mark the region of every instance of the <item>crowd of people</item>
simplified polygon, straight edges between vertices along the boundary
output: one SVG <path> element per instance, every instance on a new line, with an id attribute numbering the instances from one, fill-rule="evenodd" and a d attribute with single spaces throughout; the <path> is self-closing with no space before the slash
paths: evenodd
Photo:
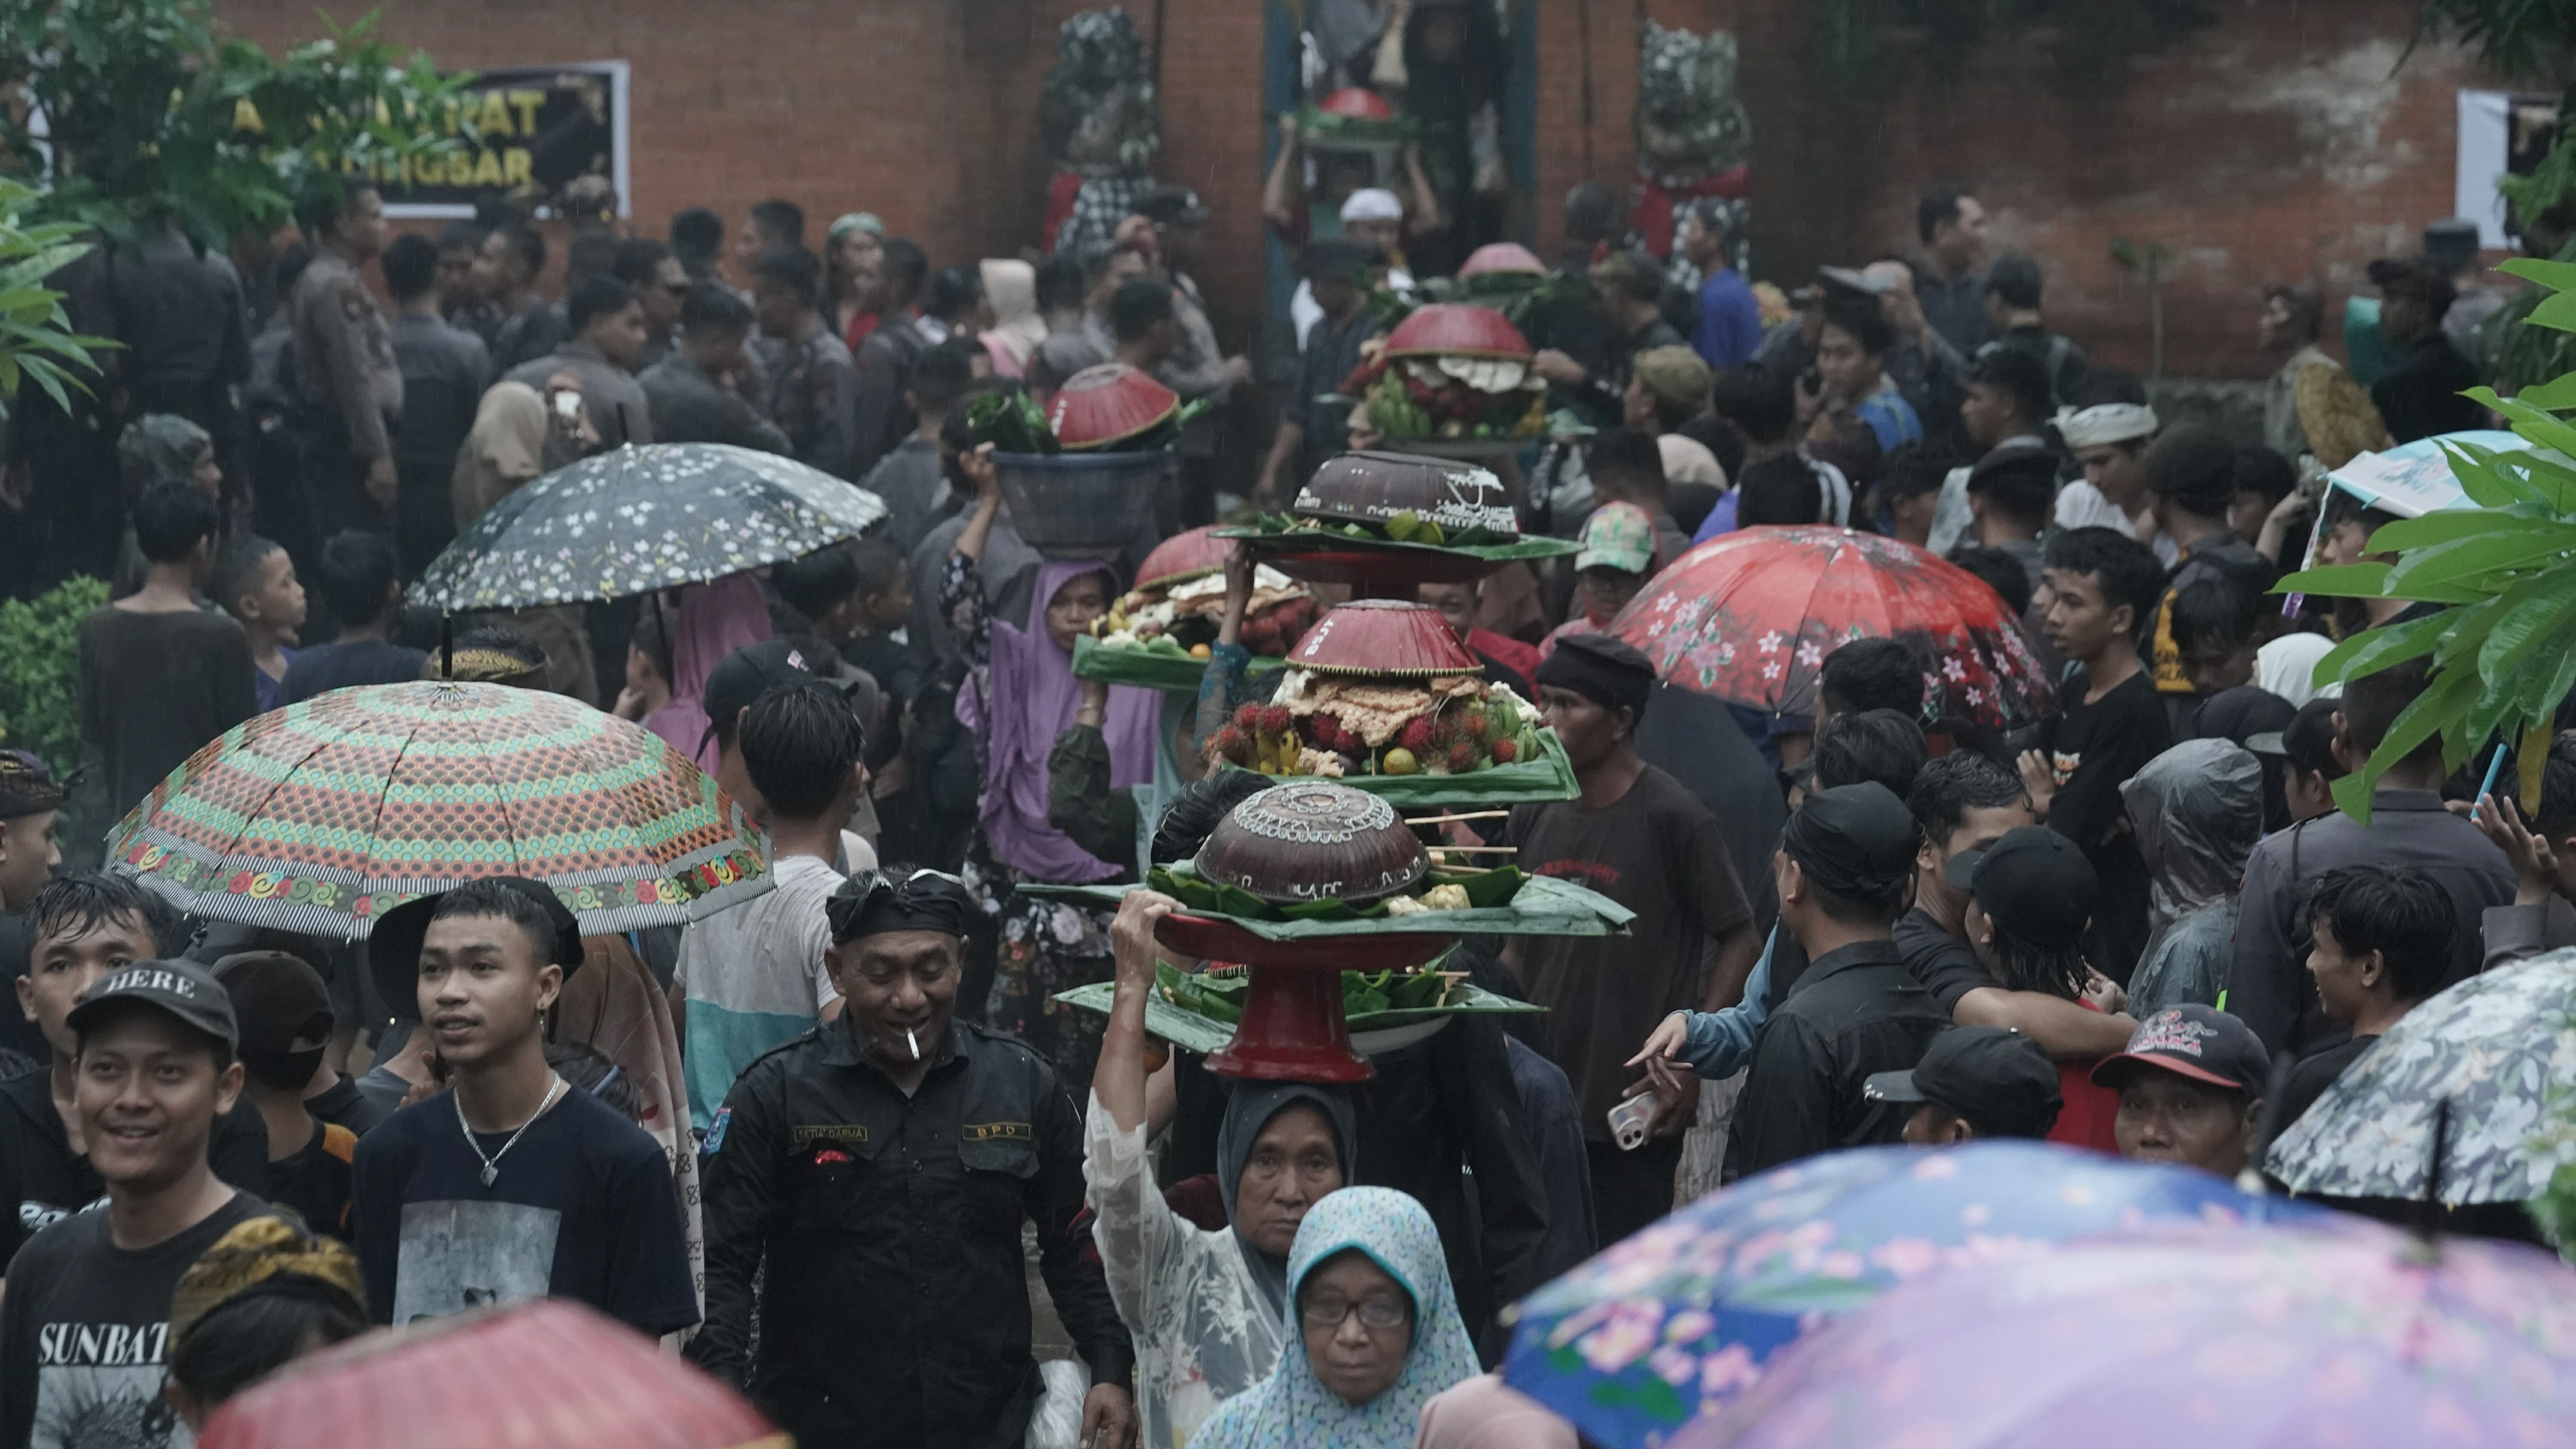
<path id="1" fill-rule="evenodd" d="M 1684 204 L 1669 258 L 1633 244 L 1597 186 L 1568 198 L 1568 251 L 1526 329 L 1554 403 L 1581 421 L 1508 466 L 1526 528 L 1580 540 L 1563 564 L 1422 590 L 1467 650 L 1545 715 L 1580 792 L 1474 825 L 1529 872 L 1573 879 L 1636 913 L 1624 936 L 1466 940 L 1448 967 L 1543 1014 L 1453 1021 L 1353 1086 L 1224 1080 L 1146 1028 L 1169 899 L 1141 886 L 1268 778 L 1209 767 L 1208 740 L 1255 692 L 1244 625 L 1261 573 L 1237 555 L 1201 688 L 1172 694 L 1076 678 L 1073 643 L 1120 598 L 1135 562 L 1051 559 L 1018 534 L 968 403 L 1123 362 L 1189 398 L 1254 408 L 1255 368 L 1221 348 L 1193 278 L 1208 211 L 1186 187 L 1154 187 L 1102 233 L 1041 258 L 942 266 L 864 211 L 811 235 L 796 205 L 679 213 L 664 240 L 577 227 L 555 296 L 547 230 L 508 212 L 390 240 L 376 193 L 355 186 L 254 282 L 185 248 L 148 253 L 173 277 L 170 373 L 102 459 L 19 429 L 42 571 L 116 581 L 78 638 L 84 780 L 0 753 L 0 937 L 25 1022 L 0 1036 L 0 1230 L 13 1236 L 0 1322 L 0 1424 L 12 1445 L 157 1445 L 284 1360 L 362 1331 L 550 1293 L 673 1341 L 807 1445 L 1011 1445 L 1054 1402 L 1093 1445 L 1574 1443 L 1492 1380 L 1513 1301 L 1712 1185 L 1846 1147 L 2028 1137 L 2236 1178 L 2413 1006 L 2476 973 L 2576 941 L 2576 736 L 2551 744 L 2537 800 L 2488 797 L 2427 738 L 2381 776 L 2366 820 L 2334 799 L 2428 685 L 2422 660 L 2339 683 L 2313 677 L 2331 643 L 2435 605 L 2281 606 L 2272 584 L 2306 562 L 2359 562 L 2387 514 L 2316 486 L 2328 458 L 2306 399 L 2360 383 L 2317 347 L 2324 306 L 2304 283 L 2266 292 L 2261 337 L 2281 360 L 2257 444 L 2159 415 L 2145 388 L 2051 328 L 2039 262 L 1986 254 L 1984 209 L 1958 187 L 1922 198 L 1916 247 L 1779 295 L 1738 275 L 1724 206 Z M 640 723 L 714 777 L 768 837 L 772 889 L 687 927 L 588 938 L 550 887 L 501 876 L 420 897 L 352 944 L 183 919 L 61 822 L 122 816 L 196 749 L 254 715 L 346 687 L 444 676 L 551 690 Z M 2026 631 L 2056 685 L 2053 711 L 2011 732 L 1948 716 L 1914 643 L 1860 638 L 1824 656 L 1812 707 L 1765 709 L 1665 683 L 1613 622 L 1698 544 L 1783 524 L 1865 529 L 1952 559 Z M 654 597 L 471 617 L 445 652 L 404 589 L 514 489 L 585 456 L 653 442 L 727 443 L 790 457 L 876 494 L 889 517 L 865 538 Z M 1416 278 L 1405 243 L 1436 218 L 1389 190 L 1343 198 L 1337 236 L 1277 223 L 1300 261 L 1297 359 L 1273 443 L 1236 484 L 1220 409 L 1182 431 L 1152 537 L 1287 500 L 1326 457 L 1383 441 L 1340 389 Z M 2395 443 L 2475 424 L 2474 364 L 2445 329 L 2467 261 L 2437 253 L 2374 264 L 2384 356 L 2364 404 Z M 1080 1372 L 1041 1369 L 1041 1313 L 1072 1342 Z M 1136 883 L 1114 912 L 1033 888 Z M 2530 1237 L 2519 1214 L 2460 1209 L 2460 1230 Z M 1105 1016 L 1057 999 L 1108 981 Z"/>

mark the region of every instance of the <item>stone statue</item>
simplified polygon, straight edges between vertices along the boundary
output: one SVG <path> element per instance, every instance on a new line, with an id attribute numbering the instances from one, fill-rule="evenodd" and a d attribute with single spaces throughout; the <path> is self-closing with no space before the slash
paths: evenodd
<path id="1" fill-rule="evenodd" d="M 1160 143 L 1156 90 L 1143 44 L 1123 8 L 1075 13 L 1059 29 L 1059 62 L 1044 79 L 1039 113 L 1045 143 L 1057 169 L 1050 184 L 1044 236 L 1048 251 L 1109 238 L 1138 198 L 1155 183 L 1149 171 Z"/>
<path id="2" fill-rule="evenodd" d="M 1635 116 L 1637 174 L 1631 197 L 1631 225 L 1640 243 L 1659 258 L 1672 255 L 1675 214 L 1683 202 L 1715 197 L 1729 203 L 1731 237 L 1743 237 L 1743 202 L 1749 190 L 1749 121 L 1737 92 L 1738 46 L 1734 35 L 1721 31 L 1703 37 L 1682 29 L 1667 29 L 1650 20 L 1642 23 L 1639 67 L 1640 91 Z"/>

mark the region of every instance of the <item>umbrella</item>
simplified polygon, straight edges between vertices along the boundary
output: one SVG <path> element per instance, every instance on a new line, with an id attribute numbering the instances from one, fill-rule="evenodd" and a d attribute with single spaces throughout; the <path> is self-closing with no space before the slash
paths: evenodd
<path id="1" fill-rule="evenodd" d="M 2249 1195 L 2213 1175 L 2029 1142 L 1995 1141 L 1936 1151 L 1901 1147 L 1853 1149 L 1801 1161 L 1744 1180 L 1673 1214 L 1548 1284 L 1520 1304 L 1503 1375 L 1512 1386 L 1571 1420 L 1594 1442 L 1616 1449 L 1655 1444 L 1695 1416 L 1738 1396 L 1761 1377 L 1769 1358 L 1821 1323 L 1860 1308 L 1897 1284 L 1953 1261 L 1984 1259 L 2026 1244 L 2171 1220 L 2231 1223 L 2324 1217 L 2323 1209 Z"/>
<path id="2" fill-rule="evenodd" d="M 554 471 L 509 493 L 460 534 L 426 569 L 412 591 L 413 602 L 449 611 L 523 608 L 629 596 L 789 559 L 861 534 L 888 514 L 877 495 L 789 458 L 719 443 L 623 446 Z"/>
<path id="3" fill-rule="evenodd" d="M 707 775 L 648 730 L 560 696 L 492 684 L 423 682 L 338 689 L 254 718 L 209 743 L 164 779 L 108 837 L 109 859 L 193 915 L 338 939 L 364 938 L 384 910 L 475 877 L 515 873 L 551 884 L 588 933 L 610 933 L 695 919 L 770 888 L 768 844 Z"/>
<path id="4" fill-rule="evenodd" d="M 1674 1437 L 1691 1449 L 1822 1449 L 1833 1446 L 2005 1449 L 2060 1445 L 2099 1449 L 2310 1449 L 2314 1446 L 2560 1446 L 2576 1423 L 2576 1274 L 2529 1246 L 2449 1240 L 2435 1254 L 2399 1232 L 2349 1220 L 2327 1231 L 2284 1228 L 2228 1233 L 2186 1228 L 2037 1248 L 1911 1282 L 1783 1356 L 1774 1372 L 1742 1400 Z"/>
<path id="5" fill-rule="evenodd" d="M 2054 691 L 2015 619 L 1990 587 L 1962 569 L 1897 540 L 1831 526 L 1750 528 L 1702 544 L 1657 575 L 1612 623 L 1609 631 L 1646 653 L 1664 682 L 1774 714 L 1813 715 L 1823 658 L 1848 641 L 1887 636 L 1909 641 L 1926 663 L 1926 704 L 1935 717 L 1968 720 L 1992 729 L 2014 728 L 2054 709 Z"/>
<path id="6" fill-rule="evenodd" d="M 489 1449 L 493 1446 L 543 1444 L 552 1449 L 785 1449 L 791 1442 L 723 1383 L 588 1308 L 562 1300 L 540 1300 L 367 1336 L 325 1351 L 247 1389 L 219 1407 L 196 1442 L 204 1449 Z"/>
<path id="7" fill-rule="evenodd" d="M 2275 1143 L 2266 1158 L 2267 1171 L 2295 1192 L 2325 1196 L 2418 1199 L 2426 1192 L 2437 1104 L 2450 1104 L 2438 1194 L 2448 1204 L 2525 1202 L 2541 1196 L 2559 1166 L 2576 1161 L 2576 951 L 2563 950 L 2465 979 L 2415 1006 L 2344 1072 Z"/>

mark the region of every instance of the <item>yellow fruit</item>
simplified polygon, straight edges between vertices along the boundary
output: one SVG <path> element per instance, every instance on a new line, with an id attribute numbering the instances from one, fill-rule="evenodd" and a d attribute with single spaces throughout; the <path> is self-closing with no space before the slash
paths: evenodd
<path id="1" fill-rule="evenodd" d="M 1401 747 L 1388 750 L 1381 763 L 1382 772 L 1389 775 L 1410 775 L 1417 772 L 1417 761 L 1412 752 Z"/>
<path id="2" fill-rule="evenodd" d="M 1204 642 L 1190 647 L 1189 653 L 1194 659 L 1205 660 L 1211 658 L 1211 646 Z"/>

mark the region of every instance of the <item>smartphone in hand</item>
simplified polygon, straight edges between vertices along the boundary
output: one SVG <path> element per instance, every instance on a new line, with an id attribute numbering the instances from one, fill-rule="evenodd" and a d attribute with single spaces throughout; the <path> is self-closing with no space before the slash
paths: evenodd
<path id="1" fill-rule="evenodd" d="M 1655 1113 L 1656 1099 L 1651 1092 L 1622 1100 L 1607 1112 L 1607 1119 L 1618 1147 L 1623 1151 L 1634 1150 L 1646 1140 L 1650 1121 Z"/>

